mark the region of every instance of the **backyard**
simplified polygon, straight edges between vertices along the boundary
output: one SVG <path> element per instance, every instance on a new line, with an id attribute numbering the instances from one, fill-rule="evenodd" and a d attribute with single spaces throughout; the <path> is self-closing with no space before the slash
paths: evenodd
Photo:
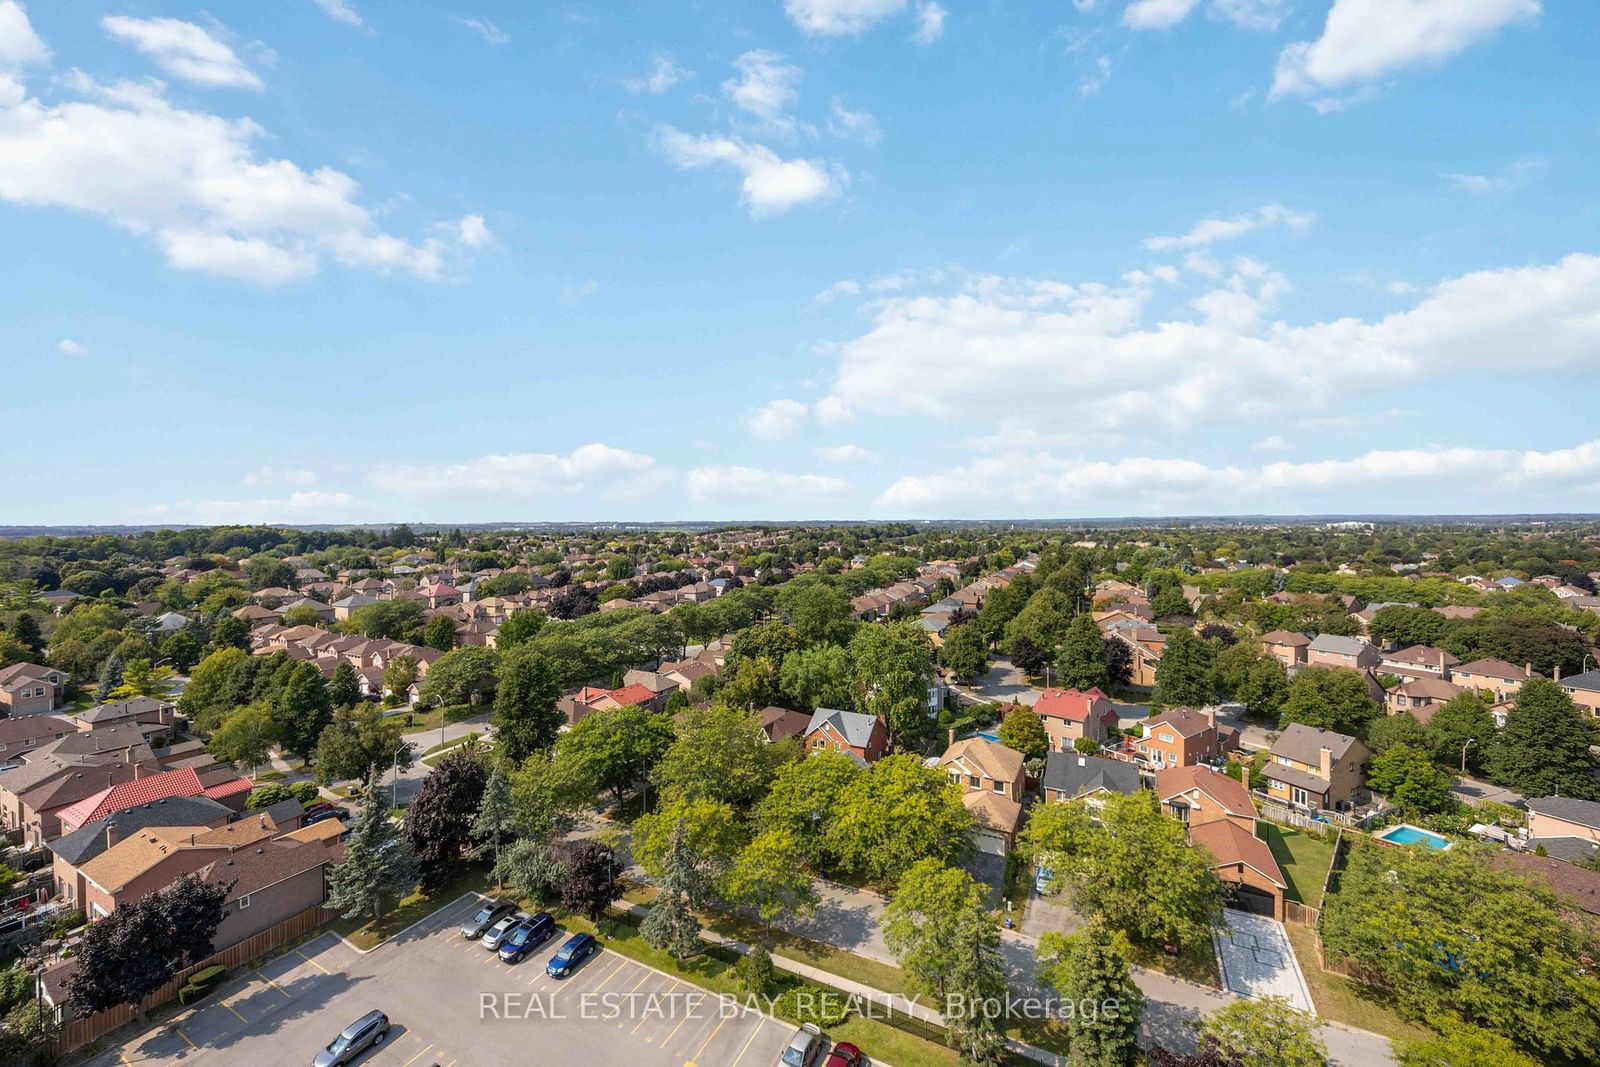
<path id="1" fill-rule="evenodd" d="M 1261 820 L 1258 824 L 1261 837 L 1267 842 L 1288 883 L 1285 898 L 1313 908 L 1320 908 L 1323 890 L 1331 862 L 1334 842 Z"/>

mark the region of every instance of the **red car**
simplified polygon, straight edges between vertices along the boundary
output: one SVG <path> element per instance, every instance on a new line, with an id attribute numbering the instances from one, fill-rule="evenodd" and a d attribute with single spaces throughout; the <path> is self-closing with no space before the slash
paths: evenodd
<path id="1" fill-rule="evenodd" d="M 839 1042 L 834 1045 L 823 1067 L 865 1067 L 866 1058 L 856 1046 L 848 1042 Z"/>

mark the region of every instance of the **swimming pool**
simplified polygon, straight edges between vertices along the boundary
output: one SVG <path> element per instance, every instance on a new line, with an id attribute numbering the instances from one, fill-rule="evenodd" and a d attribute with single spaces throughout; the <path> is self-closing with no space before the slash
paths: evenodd
<path id="1" fill-rule="evenodd" d="M 1401 824 L 1385 830 L 1375 836 L 1380 840 L 1403 845 L 1417 845 L 1441 851 L 1447 850 L 1453 846 L 1453 842 L 1439 834 L 1408 824 Z"/>

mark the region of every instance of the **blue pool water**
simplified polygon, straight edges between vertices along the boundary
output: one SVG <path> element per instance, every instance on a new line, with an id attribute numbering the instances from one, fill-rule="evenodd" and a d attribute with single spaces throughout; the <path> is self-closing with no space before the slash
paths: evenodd
<path id="1" fill-rule="evenodd" d="M 983 731 L 976 734 L 976 737 L 998 743 L 999 739 L 997 732 L 991 731 Z"/>
<path id="2" fill-rule="evenodd" d="M 1408 845 L 1418 845 L 1437 850 L 1447 850 L 1453 843 L 1441 835 L 1407 824 L 1402 824 L 1386 830 L 1376 835 L 1379 839 L 1394 843 Z"/>

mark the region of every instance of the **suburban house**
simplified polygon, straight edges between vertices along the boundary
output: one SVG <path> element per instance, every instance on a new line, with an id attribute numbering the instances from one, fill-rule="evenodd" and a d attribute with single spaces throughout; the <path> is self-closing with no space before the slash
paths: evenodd
<path id="1" fill-rule="evenodd" d="M 1274 630 L 1263 635 L 1261 639 L 1263 654 L 1277 660 L 1287 668 L 1292 669 L 1305 665 L 1307 660 L 1307 649 L 1312 640 L 1304 633 L 1280 630 Z"/>
<path id="2" fill-rule="evenodd" d="M 0 670 L 0 705 L 10 717 L 51 713 L 61 702 L 67 681 L 66 674 L 52 668 L 29 663 L 17 663 Z"/>
<path id="3" fill-rule="evenodd" d="M 231 777 L 207 785 L 194 769 L 186 767 L 143 776 L 135 768 L 135 778 L 106 788 L 54 812 L 62 834 L 67 834 L 116 812 L 166 797 L 183 797 L 204 796 L 236 811 L 241 811 L 252 786 L 248 779 Z"/>
<path id="4" fill-rule="evenodd" d="M 1452 671 L 1452 682 L 1464 688 L 1481 690 L 1491 694 L 1496 701 L 1505 700 L 1515 696 L 1525 681 L 1534 676 L 1530 666 L 1517 666 L 1500 659 L 1484 658 L 1456 666 Z"/>
<path id="5" fill-rule="evenodd" d="M 1600 668 L 1559 680 L 1560 684 L 1567 692 L 1578 706 L 1586 710 L 1591 716 L 1600 717 Z"/>
<path id="6" fill-rule="evenodd" d="M 623 678 L 624 686 L 641 685 L 662 700 L 662 706 L 672 692 L 681 687 L 676 680 L 658 672 L 638 669 L 626 671 Z"/>
<path id="7" fill-rule="evenodd" d="M 1257 811 L 1249 791 L 1248 768 L 1240 782 L 1199 765 L 1166 769 L 1156 775 L 1156 792 L 1163 810 L 1188 827 L 1190 843 L 1208 852 L 1214 860 L 1210 867 L 1231 888 L 1230 906 L 1282 921 L 1286 880 L 1267 843 L 1257 837 Z"/>
<path id="8" fill-rule="evenodd" d="M 0 718 L 0 771 L 14 766 L 23 755 L 44 744 L 61 739 L 78 730 L 77 724 L 55 715 L 27 715 L 16 718 Z"/>
<path id="9" fill-rule="evenodd" d="M 285 614 L 296 609 L 308 609 L 312 611 L 324 622 L 333 622 L 335 618 L 334 608 L 330 605 L 308 597 L 302 597 L 283 604 L 279 610 Z"/>
<path id="10" fill-rule="evenodd" d="M 640 684 L 635 683 L 614 690 L 595 687 L 584 687 L 573 694 L 561 698 L 558 702 L 558 707 L 566 716 L 569 724 L 575 724 L 590 713 L 617 709 L 628 706 L 641 706 L 657 712 L 665 710 L 666 693 L 659 694 Z"/>
<path id="11" fill-rule="evenodd" d="M 1382 653 L 1379 666 L 1381 672 L 1405 678 L 1430 677 L 1440 679 L 1450 679 L 1451 669 L 1460 663 L 1460 659 L 1442 649 L 1424 645 L 1413 645 L 1402 649 Z"/>
<path id="12" fill-rule="evenodd" d="M 1272 746 L 1269 761 L 1262 771 L 1268 797 L 1299 808 L 1318 810 L 1344 810 L 1354 805 L 1357 793 L 1363 788 L 1366 763 L 1371 753 L 1363 742 L 1354 737 L 1295 723 L 1287 727 Z"/>
<path id="13" fill-rule="evenodd" d="M 1507 850 L 1489 854 L 1488 861 L 1493 865 L 1548 888 L 1557 899 L 1567 921 L 1588 927 L 1592 932 L 1600 923 L 1600 872 L 1549 856 Z"/>
<path id="14" fill-rule="evenodd" d="M 1046 766 L 1042 782 L 1043 793 L 1048 802 L 1064 802 L 1083 799 L 1092 812 L 1108 794 L 1132 795 L 1141 788 L 1141 777 L 1138 769 L 1133 763 L 1070 752 L 1051 751 L 1046 758 Z"/>
<path id="15" fill-rule="evenodd" d="M 976 820 L 971 835 L 974 845 L 980 852 L 1002 856 L 1009 854 L 1022 818 L 1026 776 L 1023 754 L 1004 745 L 981 738 L 968 738 L 952 744 L 938 761 L 938 765 L 962 791 L 962 801 Z"/>
<path id="16" fill-rule="evenodd" d="M 93 730 L 107 725 L 126 722 L 138 724 L 147 738 L 165 737 L 172 732 L 177 706 L 174 702 L 144 696 L 140 696 L 120 701 L 104 703 L 71 716 L 79 730 Z"/>
<path id="17" fill-rule="evenodd" d="M 830 748 L 852 755 L 861 764 L 870 764 L 881 758 L 887 748 L 887 731 L 881 719 L 872 715 L 835 709 L 819 708 L 814 711 L 804 734 L 805 745 L 808 753 Z"/>
<path id="18" fill-rule="evenodd" d="M 1306 650 L 1306 665 L 1312 666 L 1361 670 L 1375 667 L 1381 662 L 1381 655 L 1376 647 L 1362 639 L 1329 634 L 1321 634 L 1311 640 Z"/>
<path id="19" fill-rule="evenodd" d="M 153 800 L 135 807 L 114 812 L 50 842 L 47 846 L 52 854 L 54 891 L 56 896 L 72 902 L 83 899 L 84 887 L 77 870 L 120 841 L 148 828 L 170 826 L 215 828 L 223 826 L 235 817 L 234 811 L 215 801 L 202 796 L 186 797 L 172 796 Z"/>
<path id="20" fill-rule="evenodd" d="M 281 619 L 281 612 L 258 604 L 247 604 L 233 611 L 231 616 L 242 621 L 252 628 L 258 626 L 278 623 Z"/>
<path id="21" fill-rule="evenodd" d="M 810 716 L 795 710 L 768 705 L 757 713 L 760 725 L 769 742 L 775 742 L 804 736 L 810 724 Z"/>
<path id="22" fill-rule="evenodd" d="M 1404 681 L 1387 692 L 1384 702 L 1387 713 L 1392 715 L 1408 712 L 1421 723 L 1426 724 L 1431 718 L 1436 707 L 1447 702 L 1464 691 L 1460 685 L 1438 678 L 1419 677 Z"/>
<path id="23" fill-rule="evenodd" d="M 1600 841 L 1600 802 L 1564 797 L 1545 797 L 1526 800 L 1529 835 L 1531 839 L 1554 838 L 1577 838 Z"/>
<path id="24" fill-rule="evenodd" d="M 1217 725 L 1213 707 L 1201 711 L 1186 707 L 1174 707 L 1141 723 L 1143 735 L 1125 743 L 1124 749 L 1134 752 L 1139 762 L 1157 771 L 1169 767 L 1179 767 L 1202 763 L 1222 763 L 1227 753 L 1238 747 L 1238 732 L 1230 727 Z"/>
<path id="25" fill-rule="evenodd" d="M 1109 730 L 1118 724 L 1118 716 L 1112 701 L 1096 686 L 1085 692 L 1074 689 L 1044 689 L 1032 709 L 1041 718 L 1052 751 L 1066 752 L 1072 749 L 1074 740 L 1085 737 L 1101 744 L 1109 737 Z M 1015 705 L 1010 713 L 1026 713 L 1027 708 Z"/>

